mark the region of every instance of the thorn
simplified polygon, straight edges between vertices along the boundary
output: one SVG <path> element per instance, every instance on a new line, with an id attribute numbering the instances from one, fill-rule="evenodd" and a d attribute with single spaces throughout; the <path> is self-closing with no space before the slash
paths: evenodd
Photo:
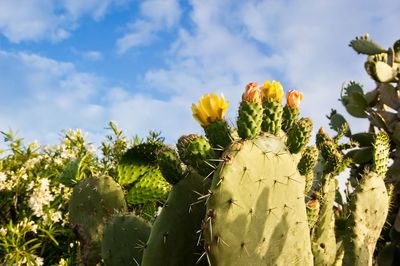
<path id="1" fill-rule="evenodd" d="M 222 162 L 225 160 L 221 159 L 209 159 L 206 161 L 213 162 Z"/>
<path id="2" fill-rule="evenodd" d="M 276 183 L 284 185 L 288 185 L 275 179 L 274 181 L 274 185 L 275 187 Z"/>
<path id="3" fill-rule="evenodd" d="M 219 235 L 218 238 L 221 242 L 223 244 L 227 246 L 228 247 L 230 247 L 230 245 L 223 240 Z"/>
<path id="4" fill-rule="evenodd" d="M 216 185 L 217 188 L 222 182 L 224 178 L 223 176 L 221 177 L 220 178 L 220 179 Z"/>
<path id="5" fill-rule="evenodd" d="M 163 234 L 163 241 L 165 245 L 167 240 L 168 234 L 168 232 L 167 232 Z"/>
<path id="6" fill-rule="evenodd" d="M 212 164 L 207 161 L 203 161 L 214 170 L 217 168 Z"/>
<path id="7" fill-rule="evenodd" d="M 212 170 L 203 180 L 203 182 L 206 180 L 215 173 L 216 169 Z"/>
<path id="8" fill-rule="evenodd" d="M 208 252 L 204 251 L 196 262 L 197 265 L 207 253 Z"/>
<path id="9" fill-rule="evenodd" d="M 246 252 L 249 257 L 250 255 L 245 245 L 245 243 L 242 243 L 241 246 L 245 251 Z"/>
<path id="10" fill-rule="evenodd" d="M 140 265 L 137 260 L 133 257 L 133 259 L 136 265 L 139 266 L 140 266 Z"/>
<path id="11" fill-rule="evenodd" d="M 285 208 L 294 209 L 292 208 L 286 204 L 284 204 L 284 208 Z"/>
<path id="12" fill-rule="evenodd" d="M 294 174 L 289 175 L 291 176 L 286 176 L 284 177 L 288 178 L 288 183 L 290 179 L 291 180 L 292 180 L 298 183 L 299 183 L 301 182 L 293 178 L 290 177 L 294 175 Z"/>
<path id="13" fill-rule="evenodd" d="M 271 208 L 267 210 L 268 214 L 268 215 L 272 213 L 278 220 L 278 216 L 273 212 L 272 211 L 278 207 L 273 207 L 275 208 Z"/>

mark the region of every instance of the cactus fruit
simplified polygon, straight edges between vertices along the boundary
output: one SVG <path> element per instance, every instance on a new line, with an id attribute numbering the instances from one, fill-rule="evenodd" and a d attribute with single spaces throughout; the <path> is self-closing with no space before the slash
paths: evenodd
<path id="1" fill-rule="evenodd" d="M 307 213 L 308 223 L 310 230 L 312 230 L 317 222 L 319 217 L 320 205 L 319 200 L 317 199 L 312 199 L 308 201 L 306 205 L 307 209 Z"/>
<path id="2" fill-rule="evenodd" d="M 304 180 L 297 171 L 296 157 L 288 152 L 285 144 L 281 138 L 265 133 L 265 135 L 252 139 L 233 143 L 223 154 L 224 161 L 214 175 L 209 200 L 207 206 L 207 214 L 203 226 L 204 230 L 205 246 L 211 265 L 312 265 L 312 259 L 311 248 L 304 196 Z M 286 197 L 290 194 L 294 197 Z"/>
<path id="3" fill-rule="evenodd" d="M 173 186 L 164 207 L 154 223 L 152 229 L 149 239 L 144 250 L 142 262 L 142 266 L 156 266 L 163 265 L 167 266 L 184 265 L 195 265 L 202 251 L 201 246 L 198 246 L 198 232 L 201 227 L 201 221 L 205 214 L 205 209 L 202 203 L 194 204 L 197 200 L 199 195 L 206 194 L 210 182 L 197 174 L 192 173 Z"/>
<path id="4" fill-rule="evenodd" d="M 282 85 L 278 82 L 274 81 L 270 82 L 271 81 L 266 81 L 261 89 L 262 90 L 263 98 L 262 100 L 264 109 L 262 127 L 262 131 L 273 134 L 273 135 L 277 135 L 281 128 L 283 108 L 281 102 L 284 94 Z"/>
<path id="5" fill-rule="evenodd" d="M 133 214 L 125 214 L 123 215 L 116 215 L 106 224 L 102 241 L 102 255 L 105 265 L 120 266 L 130 265 L 133 266 L 141 265 L 142 255 L 145 243 L 146 243 L 150 234 L 151 227 L 145 220 Z"/>
<path id="6" fill-rule="evenodd" d="M 307 144 L 310 139 L 311 135 L 312 127 L 312 122 L 310 118 L 302 118 L 296 122 L 292 127 L 288 133 L 287 144 L 288 148 L 291 153 L 298 153 L 303 150 L 303 149 Z"/>
<path id="7" fill-rule="evenodd" d="M 226 121 L 224 120 L 220 120 L 222 121 L 217 121 L 209 124 L 208 126 L 204 128 L 206 135 L 207 139 L 209 140 L 212 147 L 219 148 L 224 148 L 229 145 L 232 141 L 232 138 L 229 127 Z"/>
<path id="8" fill-rule="evenodd" d="M 318 159 L 318 151 L 316 147 L 314 146 L 309 146 L 303 151 L 302 156 L 297 166 L 298 170 L 301 175 L 305 177 L 305 194 L 309 194 L 308 193 L 311 189 L 313 185 L 314 175 L 314 169 L 317 163 Z"/>
<path id="9" fill-rule="evenodd" d="M 185 159 L 185 163 L 190 166 L 194 168 L 200 174 L 206 176 L 210 175 L 214 168 L 212 160 L 216 158 L 216 154 L 215 154 L 214 150 L 206 139 L 202 137 L 196 137 L 198 138 L 193 138 L 191 142 L 187 146 L 183 156 Z"/>
<path id="10" fill-rule="evenodd" d="M 179 182 L 184 176 L 184 170 L 182 164 L 177 155 L 176 151 L 168 147 L 166 147 L 159 151 L 157 160 L 162 174 L 163 176 L 167 181 L 168 182 L 173 185 Z"/>
<path id="11" fill-rule="evenodd" d="M 265 101 L 263 104 L 264 112 L 263 116 L 262 131 L 267 132 L 268 132 L 275 135 L 278 134 L 278 133 L 281 128 L 281 124 L 282 118 L 283 108 L 280 102 L 277 102 L 273 100 L 271 101 Z"/>
<path id="12" fill-rule="evenodd" d="M 260 103 L 246 102 L 241 102 L 239 109 L 239 113 L 237 123 L 238 133 L 240 137 L 244 139 L 248 139 L 253 138 L 259 134 L 261 130 L 262 116 L 263 112 L 262 111 L 262 107 Z"/>
<path id="13" fill-rule="evenodd" d="M 346 250 L 343 261 L 343 265 L 372 265 L 374 252 L 376 243 L 379 237 L 387 216 L 389 205 L 387 191 L 383 179 L 374 172 L 367 172 L 361 179 L 352 196 L 350 203 L 350 215 L 347 222 L 345 238 L 344 239 L 344 246 Z"/>
<path id="14" fill-rule="evenodd" d="M 294 123 L 298 120 L 300 114 L 299 107 L 303 97 L 303 94 L 299 92 L 294 90 L 290 90 L 286 95 L 286 97 L 287 103 L 283 109 L 282 120 L 282 130 L 287 133 L 292 127 Z"/>
<path id="15" fill-rule="evenodd" d="M 110 177 L 106 176 L 98 177 L 90 177 L 82 180 L 74 187 L 72 195 L 70 199 L 69 208 L 70 222 L 73 229 L 77 232 L 81 245 L 81 250 L 80 257 L 84 265 L 96 265 L 101 259 L 101 243 L 105 222 L 110 219 L 115 212 L 122 212 L 126 210 L 126 205 L 123 192 L 120 186 Z"/>
<path id="16" fill-rule="evenodd" d="M 198 105 L 192 104 L 192 112 L 193 116 L 201 125 L 204 129 L 207 137 L 213 147 L 224 148 L 229 144 L 232 140 L 229 127 L 227 123 L 224 119 L 225 114 L 229 105 L 229 102 L 225 101 L 224 94 L 219 97 L 215 94 L 210 94 L 204 96 L 199 100 Z"/>
<path id="17" fill-rule="evenodd" d="M 186 164 L 188 164 L 188 161 L 190 157 L 190 154 L 187 154 L 188 158 L 186 158 L 186 151 L 189 144 L 194 140 L 201 137 L 195 134 L 190 134 L 188 135 L 184 135 L 179 138 L 176 145 L 180 159 Z"/>
<path id="18" fill-rule="evenodd" d="M 263 111 L 261 103 L 261 91 L 260 86 L 256 83 L 252 82 L 246 86 L 246 90 L 242 97 L 242 101 L 239 108 L 237 121 L 238 135 L 243 139 L 248 139 L 253 138 L 259 134 L 261 130 L 261 126 L 263 118 Z"/>

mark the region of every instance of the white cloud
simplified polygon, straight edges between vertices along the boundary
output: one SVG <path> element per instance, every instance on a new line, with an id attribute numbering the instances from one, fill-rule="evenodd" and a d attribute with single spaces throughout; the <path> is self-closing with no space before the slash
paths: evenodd
<path id="1" fill-rule="evenodd" d="M 53 141 L 55 139 L 43 139 L 47 137 L 54 137 L 56 133 L 67 128 L 81 127 L 92 130 L 104 123 L 104 107 L 99 105 L 96 98 L 106 88 L 102 79 L 90 73 L 81 73 L 76 70 L 73 64 L 55 61 L 35 54 L 6 52 L 2 51 L 0 55 L 0 69 L 7 69 L 0 77 L 1 90 L 5 92 L 0 100 L 0 112 L 2 117 L 0 121 L 5 121 L 1 125 L 1 130 L 5 130 L 4 126 L 20 130 L 25 137 L 41 139 L 46 142 Z M 47 134 L 51 131 L 55 134 Z"/>
<path id="2" fill-rule="evenodd" d="M 262 82 L 266 79 L 280 79 L 287 90 L 294 88 L 306 92 L 302 110 L 304 115 L 313 117 L 316 127 L 323 126 L 328 128 L 328 121 L 325 117 L 333 107 L 345 113 L 338 100 L 342 82 L 354 79 L 366 84 L 369 91 L 373 85 L 363 69 L 363 57 L 358 55 L 346 45 L 357 35 L 367 32 L 374 38 L 389 46 L 397 36 L 395 25 L 400 23 L 395 11 L 400 9 L 399 1 L 388 1 L 384 4 L 371 1 L 338 1 L 307 1 L 307 3 L 266 1 L 191 1 L 190 23 L 194 26 L 190 28 L 181 27 L 179 36 L 172 46 L 167 60 L 168 67 L 150 69 L 143 78 L 152 88 L 184 97 L 189 103 L 197 100 L 201 94 L 213 91 L 223 91 L 231 101 L 230 118 L 234 120 L 240 95 L 246 83 L 252 81 Z M 353 127 L 365 130 L 366 120 L 350 119 Z"/>
<path id="3" fill-rule="evenodd" d="M 180 5 L 178 0 L 149 0 L 140 2 L 140 17 L 127 25 L 127 32 L 116 41 L 117 51 L 122 54 L 132 48 L 147 45 L 155 39 L 158 32 L 169 29 L 177 24 L 181 15 Z"/>
<path id="4" fill-rule="evenodd" d="M 90 16 L 96 20 L 100 20 L 112 6 L 123 4 L 131 0 L 87 0 L 83 1 L 77 0 L 65 0 L 61 1 L 43 0 L 2 0 L 0 3 L 0 34 L 4 35 L 10 42 L 17 43 L 24 41 L 38 41 L 42 40 L 59 41 L 68 38 L 70 34 L 77 26 L 79 19 L 83 16 Z"/>
<path id="5" fill-rule="evenodd" d="M 35 54 L 17 52 L 0 51 L 0 69 L 4 70 L 0 76 L 0 86 L 2 93 L 0 100 L 0 131 L 5 131 L 11 128 L 19 132 L 21 136 L 29 141 L 36 139 L 44 143 L 55 143 L 59 137 L 59 132 L 69 128 L 80 128 L 89 133 L 89 140 L 98 144 L 105 136 L 104 128 L 109 120 L 116 120 L 128 137 L 137 134 L 145 137 L 149 130 L 163 131 L 163 135 L 170 142 L 177 139 L 183 132 L 193 131 L 193 127 L 191 115 L 188 109 L 187 102 L 178 97 L 165 100 L 158 100 L 146 95 L 129 92 L 129 88 L 113 87 L 103 78 L 91 73 L 79 72 L 72 63 L 58 61 Z M 171 127 L 179 124 L 179 129 L 171 131 Z"/>
<path id="6" fill-rule="evenodd" d="M 75 54 L 83 58 L 84 59 L 91 61 L 99 61 L 103 60 L 103 53 L 99 51 L 92 50 L 84 51 L 80 51 L 74 48 L 69 49 Z"/>

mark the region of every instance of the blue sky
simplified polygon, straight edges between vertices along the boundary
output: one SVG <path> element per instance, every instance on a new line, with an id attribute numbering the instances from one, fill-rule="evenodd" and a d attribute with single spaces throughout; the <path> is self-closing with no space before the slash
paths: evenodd
<path id="1" fill-rule="evenodd" d="M 341 0 L 267 1 L 249 1 L 205 0 L 189 1 L 167 0 L 61 0 L 0 0 L 0 130 L 11 128 L 27 139 L 49 144 L 57 142 L 61 129 L 80 128 L 88 133 L 89 140 L 96 143 L 104 138 L 107 121 L 115 120 L 129 137 L 135 134 L 146 136 L 149 130 L 161 130 L 169 143 L 174 142 L 180 135 L 192 132 L 201 133 L 201 129 L 191 117 L 190 105 L 203 94 L 212 92 L 223 93 L 230 102 L 228 118 L 233 124 L 241 94 L 246 84 L 251 81 L 280 80 L 286 90 L 296 89 L 304 92 L 302 114 L 313 118 L 316 129 L 321 126 L 328 127 L 326 116 L 332 108 L 344 111 L 338 100 L 343 81 L 355 80 L 362 82 L 368 91 L 374 86 L 363 69 L 364 57 L 356 55 L 348 46 L 349 41 L 357 35 L 368 33 L 386 48 L 399 38 L 400 1 Z M 360 130 L 367 128 L 364 120 L 351 119 L 352 126 Z"/>

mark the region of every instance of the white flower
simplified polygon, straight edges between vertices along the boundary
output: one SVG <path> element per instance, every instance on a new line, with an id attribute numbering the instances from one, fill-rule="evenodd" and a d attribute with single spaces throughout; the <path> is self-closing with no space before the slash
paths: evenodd
<path id="1" fill-rule="evenodd" d="M 65 258 L 61 258 L 59 262 L 58 261 L 58 266 L 67 266 L 68 265 L 66 260 L 63 259 Z"/>
<path id="2" fill-rule="evenodd" d="M 3 236 L 7 234 L 7 229 L 2 227 L 0 229 L 0 235 L 4 235 Z"/>
<path id="3" fill-rule="evenodd" d="M 49 180 L 46 178 L 40 178 L 37 185 L 34 189 L 29 199 L 28 205 L 33 211 L 34 215 L 38 217 L 42 217 L 45 213 L 44 214 L 43 206 L 47 206 L 53 201 L 54 197 L 50 190 L 49 184 L 50 184 Z"/>
<path id="4" fill-rule="evenodd" d="M 44 259 L 38 256 L 34 255 L 35 259 L 35 266 L 42 266 L 44 263 Z"/>

